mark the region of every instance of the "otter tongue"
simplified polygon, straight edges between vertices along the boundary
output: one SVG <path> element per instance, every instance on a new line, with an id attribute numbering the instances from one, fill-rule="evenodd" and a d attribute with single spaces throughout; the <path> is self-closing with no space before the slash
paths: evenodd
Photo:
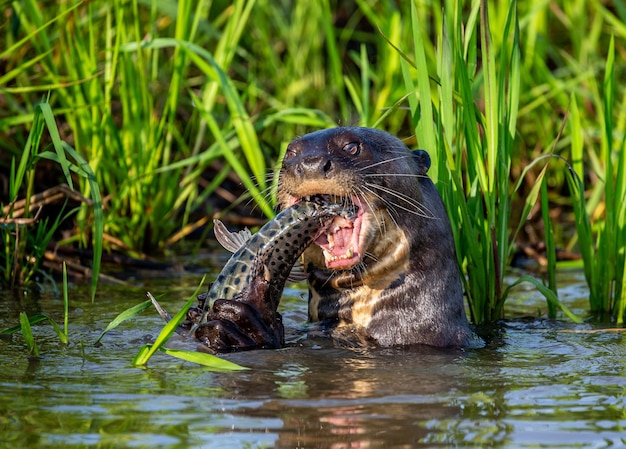
<path id="1" fill-rule="evenodd" d="M 331 241 L 335 245 L 331 244 L 330 252 L 335 256 L 341 256 L 345 255 L 349 247 L 351 240 L 353 228 L 340 227 L 342 228 L 337 229 L 330 235 L 332 239 Z"/>
<path id="2" fill-rule="evenodd" d="M 355 249 L 354 247 L 355 243 L 353 240 L 354 234 L 354 223 L 342 217 L 337 217 L 327 229 L 314 242 L 324 250 L 327 267 L 341 268 L 350 260 L 354 257 Z"/>

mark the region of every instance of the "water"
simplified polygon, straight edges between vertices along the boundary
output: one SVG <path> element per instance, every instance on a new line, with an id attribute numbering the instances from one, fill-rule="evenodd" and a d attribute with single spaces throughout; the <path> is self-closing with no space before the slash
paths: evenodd
<path id="1" fill-rule="evenodd" d="M 226 356 L 252 370 L 235 373 L 218 373 L 156 353 L 145 369 L 131 367 L 131 362 L 141 345 L 152 340 L 164 323 L 152 309 L 107 334 L 98 347 L 92 343 L 118 312 L 145 300 L 145 290 L 152 291 L 172 313 L 179 309 L 198 282 L 200 275 L 162 280 L 152 279 L 134 287 L 104 287 L 93 305 L 84 286 L 71 287 L 70 345 L 64 346 L 48 324 L 33 327 L 42 357 L 29 360 L 21 334 L 0 337 L 0 447 L 231 448 L 496 447 L 501 448 L 574 447 L 594 448 L 626 446 L 626 350 L 622 332 L 590 332 L 588 327 L 536 319 L 516 319 L 498 328 L 493 339 L 485 348 L 463 351 L 426 348 L 361 350 L 336 348 L 327 340 L 304 340 L 294 347 L 272 351 L 255 351 Z M 27 295 L 17 299 L 0 296 L 0 329 L 17 325 L 19 312 L 43 313 L 62 323 L 62 303 L 55 297 Z M 288 290 L 282 306 L 287 328 L 292 330 L 292 339 L 307 313 L 302 290 Z M 506 309 L 509 316 L 518 316 L 546 308 L 542 299 L 532 290 L 518 290 Z M 567 273 L 568 285 L 561 291 L 567 303 L 579 314 L 586 308 L 584 284 L 579 273 Z M 196 344 L 177 339 L 168 346 L 191 349 Z"/>

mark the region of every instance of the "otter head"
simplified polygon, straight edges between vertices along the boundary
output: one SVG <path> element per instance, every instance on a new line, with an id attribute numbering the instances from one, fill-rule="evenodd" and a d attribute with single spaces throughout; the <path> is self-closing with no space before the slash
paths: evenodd
<path id="1" fill-rule="evenodd" d="M 334 128 L 311 133 L 295 140 L 289 144 L 280 170 L 278 198 L 282 207 L 289 207 L 304 197 L 317 194 L 329 195 L 336 201 L 354 204 L 359 210 L 352 220 L 339 216 L 305 253 L 305 264 L 327 271 L 349 270 L 364 262 L 369 269 L 391 256 L 390 247 L 398 246 L 399 239 L 405 238 L 401 227 L 409 225 L 406 221 L 416 216 L 429 217 L 429 212 L 423 205 L 419 182 L 425 175 L 430 165 L 428 154 L 422 151 L 412 152 L 397 138 L 385 132 L 369 128 Z M 346 281 L 354 285 L 354 275 L 362 275 L 366 270 L 357 269 Z M 399 260 L 390 260 L 390 264 L 397 268 Z M 333 280 L 341 279 L 335 275 Z"/>

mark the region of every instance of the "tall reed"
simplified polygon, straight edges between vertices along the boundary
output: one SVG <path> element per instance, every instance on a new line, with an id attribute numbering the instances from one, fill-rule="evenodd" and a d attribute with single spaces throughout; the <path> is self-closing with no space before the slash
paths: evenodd
<path id="1" fill-rule="evenodd" d="M 92 236 L 93 257 L 92 268 L 92 298 L 95 298 L 102 252 L 103 217 L 102 204 L 99 187 L 91 167 L 74 149 L 61 139 L 59 131 L 49 103 L 44 101 L 36 106 L 31 131 L 18 162 L 13 158 L 9 178 L 9 200 L 0 230 L 4 250 L 0 255 L 0 270 L 7 285 L 27 284 L 35 274 L 40 273 L 41 267 L 47 247 L 62 220 L 75 213 L 83 212 L 91 217 L 89 233 L 84 234 Z M 75 210 L 64 213 L 64 207 L 54 220 L 44 219 L 40 221 L 29 203 L 34 187 L 35 172 L 41 159 L 51 160 L 58 164 L 70 189 L 74 188 L 72 174 L 89 186 L 92 204 L 91 208 L 84 205 Z M 27 186 L 24 199 L 23 214 L 20 218 L 32 221 L 30 226 L 21 224 L 19 219 L 13 219 L 15 206 L 23 187 L 23 183 Z M 51 150 L 41 148 L 44 137 L 51 142 Z M 31 231 L 30 227 L 34 228 L 35 232 Z"/>
<path id="2" fill-rule="evenodd" d="M 254 2 L 237 1 L 212 23 L 207 22 L 211 1 L 150 2 L 146 8 L 139 1 L 90 2 L 71 7 L 65 2 L 49 4 L 42 10 L 38 2 L 28 0 L 15 5 L 16 21 L 27 36 L 13 44 L 12 53 L 33 52 L 44 56 L 34 61 L 43 78 L 38 86 L 5 89 L 7 95 L 51 90 L 59 118 L 68 124 L 75 149 L 89 161 L 106 196 L 105 205 L 108 212 L 104 231 L 122 242 L 127 249 L 138 250 L 153 248 L 161 244 L 188 219 L 190 214 L 211 192 L 200 192 L 197 186 L 200 176 L 211 162 L 227 153 L 239 162 L 237 154 L 243 151 L 244 160 L 263 188 L 266 166 L 249 125 L 242 131 L 238 124 L 246 121 L 234 111 L 225 110 L 219 105 L 218 92 L 227 86 L 214 79 L 204 82 L 191 67 L 188 55 L 176 46 L 164 51 L 162 47 L 147 44 L 164 34 L 179 42 L 199 42 L 212 48 L 217 64 L 227 70 L 231 63 Z M 205 151 L 205 113 L 211 117 L 219 132 L 215 138 L 227 143 Z M 21 64 L 11 75 L 16 81 L 26 74 L 32 64 Z M 202 91 L 202 114 L 194 105 L 196 98 L 192 91 Z M 218 177 L 222 179 L 231 167 L 227 165 Z M 216 41 L 210 31 L 215 28 L 220 32 Z M 88 194 L 90 186 L 85 182 L 80 189 Z M 268 216 L 272 214 L 271 208 L 261 205 Z M 258 188 L 251 183 L 248 188 L 253 192 Z M 185 164 L 173 163 L 185 158 Z M 61 20 L 68 26 L 58 27 Z M 173 11 L 170 17 L 162 11 Z"/>
<path id="3" fill-rule="evenodd" d="M 599 109 L 600 118 L 599 122 L 604 124 L 600 137 L 601 158 L 605 164 L 599 173 L 603 196 L 602 211 L 593 221 L 591 216 L 596 210 L 589 208 L 585 196 L 584 176 L 579 165 L 577 171 L 572 170 L 567 179 L 574 198 L 574 206 L 578 244 L 583 259 L 585 276 L 590 290 L 590 310 L 597 317 L 603 319 L 612 319 L 619 324 L 623 324 L 626 310 L 626 290 L 624 286 L 626 278 L 626 137 L 623 126 L 619 130 L 615 125 L 615 106 L 616 97 L 615 50 L 614 39 L 610 40 L 601 95 L 602 103 Z M 572 160 L 582 161 L 584 157 L 583 135 L 586 133 L 581 124 L 581 120 L 576 98 L 572 96 L 572 109 L 570 125 L 573 134 L 581 137 L 572 140 Z M 626 105 L 626 94 L 624 94 L 621 105 L 623 110 Z"/>
<path id="4" fill-rule="evenodd" d="M 432 169 L 450 216 L 460 265 L 463 269 L 465 288 L 472 320 L 476 323 L 493 321 L 503 316 L 503 308 L 510 289 L 503 282 L 514 250 L 511 216 L 513 196 L 517 190 L 511 183 L 511 162 L 515 149 L 520 91 L 520 64 L 519 25 L 516 2 L 511 2 L 503 22 L 496 27 L 489 15 L 488 1 L 476 0 L 471 3 L 471 8 L 465 22 L 460 2 L 447 2 L 440 36 L 435 49 L 436 67 L 432 73 L 427 60 L 427 46 L 416 8 L 412 7 L 411 22 L 413 32 L 414 68 L 406 58 L 402 64 L 407 89 L 414 94 L 409 100 L 419 146 L 436 150 Z M 547 297 L 552 312 L 557 304 L 572 318 L 577 319 L 558 302 L 556 294 L 533 277 L 525 276 L 520 280 L 533 282 Z M 524 219 L 540 191 L 534 189 L 525 199 Z M 492 34 L 492 29 L 501 30 L 495 39 Z M 545 172 L 539 176 L 539 185 Z"/>

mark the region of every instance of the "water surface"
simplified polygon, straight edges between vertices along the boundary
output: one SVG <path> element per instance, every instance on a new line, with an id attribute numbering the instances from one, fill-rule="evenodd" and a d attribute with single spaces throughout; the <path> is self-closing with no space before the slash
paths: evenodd
<path id="1" fill-rule="evenodd" d="M 426 348 L 361 350 L 334 347 L 330 341 L 305 339 L 284 350 L 245 352 L 226 357 L 252 370 L 234 373 L 219 373 L 157 353 L 145 369 L 132 367 L 130 362 L 141 345 L 152 340 L 164 324 L 153 309 L 107 334 L 97 347 L 92 343 L 117 313 L 144 300 L 146 289 L 163 296 L 162 303 L 172 312 L 178 311 L 199 281 L 200 276 L 145 280 L 131 287 L 103 287 L 93 305 L 84 286 L 71 286 L 70 345 L 61 344 L 49 325 L 36 325 L 34 331 L 42 357 L 29 359 L 21 334 L 0 338 L 0 447 L 56 447 L 249 448 L 480 447 L 525 448 L 550 447 L 621 447 L 626 445 L 626 350 L 622 332 L 589 332 L 590 327 L 537 319 L 516 319 L 501 326 L 485 348 L 463 351 Z M 45 314 L 62 323 L 62 300 L 44 295 L 23 294 L 18 299 L 0 291 L 0 329 L 18 324 L 20 311 Z M 307 315 L 303 289 L 288 289 L 281 307 L 293 341 Z M 536 292 L 521 290 L 508 305 L 508 316 L 530 315 L 546 308 Z M 584 312 L 586 292 L 579 273 L 565 273 L 570 282 L 560 293 L 576 312 Z M 171 341 L 169 347 L 193 348 L 196 344 L 178 339 Z"/>

